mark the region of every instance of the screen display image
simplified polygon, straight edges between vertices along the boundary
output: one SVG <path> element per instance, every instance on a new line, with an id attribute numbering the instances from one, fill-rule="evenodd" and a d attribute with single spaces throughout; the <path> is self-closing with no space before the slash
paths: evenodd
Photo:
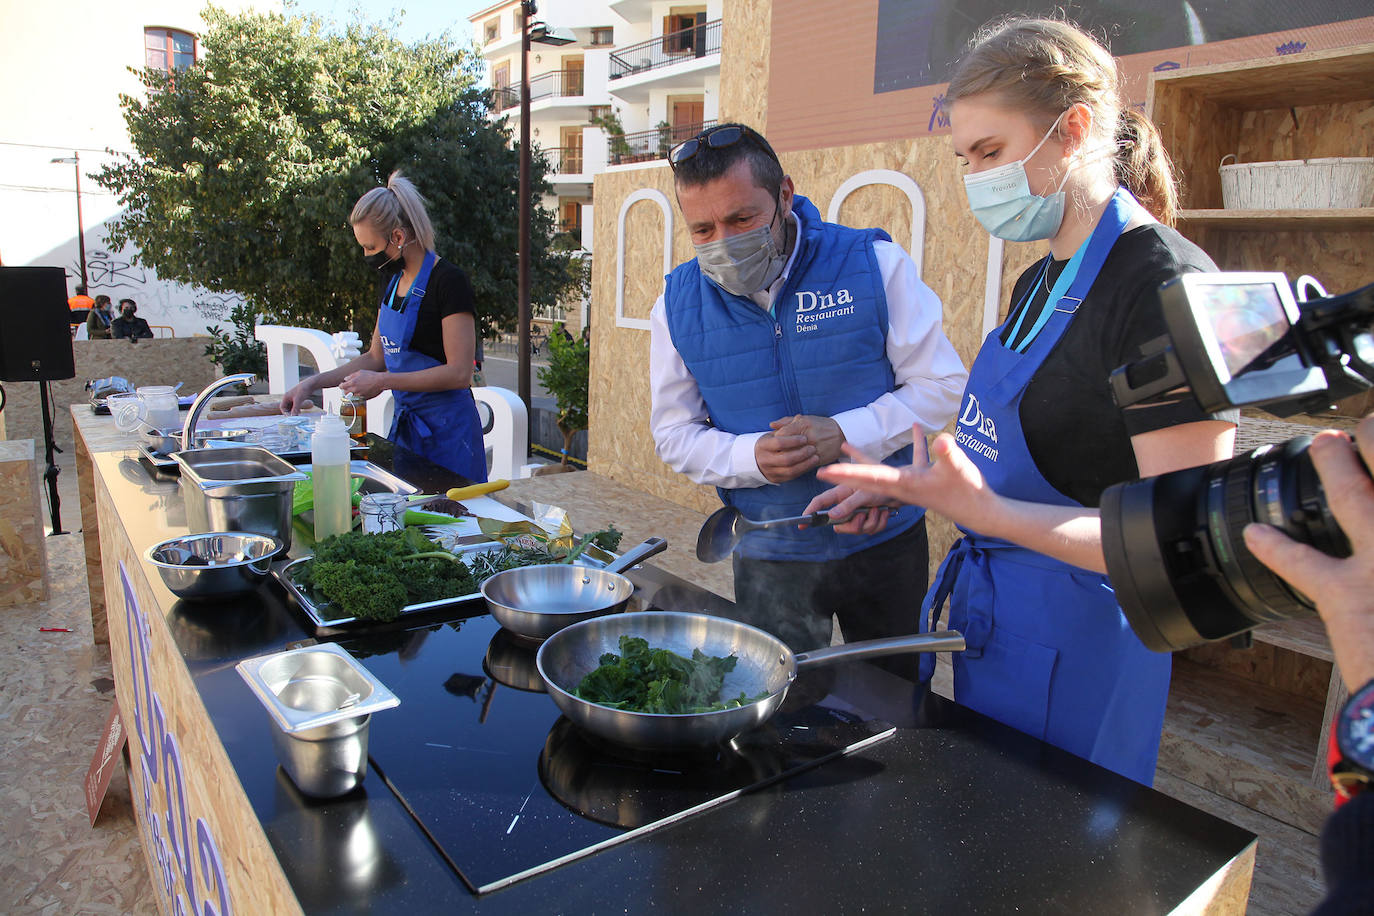
<path id="1" fill-rule="evenodd" d="M 1200 284 L 1191 289 L 1190 298 L 1212 332 L 1214 342 L 1229 375 L 1233 378 L 1244 372 L 1288 333 L 1290 322 L 1276 287 L 1270 283 L 1246 284 Z"/>

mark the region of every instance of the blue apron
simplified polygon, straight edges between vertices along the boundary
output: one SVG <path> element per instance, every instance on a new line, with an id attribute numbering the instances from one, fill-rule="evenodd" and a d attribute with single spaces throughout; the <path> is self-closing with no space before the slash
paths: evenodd
<path id="1" fill-rule="evenodd" d="M 433 462 L 457 473 L 473 482 L 485 482 L 487 478 L 485 451 L 480 420 L 470 388 L 430 392 L 392 391 L 395 402 L 394 416 L 388 438 Z M 396 275 L 387 286 L 379 311 L 378 328 L 383 346 L 386 369 L 390 372 L 413 372 L 441 365 L 440 361 L 411 349 L 411 344 L 422 299 L 437 256 L 428 251 L 420 269 L 399 311 L 389 307 L 401 275 Z"/>
<path id="2" fill-rule="evenodd" d="M 950 627 L 965 634 L 968 651 L 952 654 L 957 702 L 1144 784 L 1153 782 L 1170 678 L 1171 656 L 1150 652 L 1134 635 L 1117 603 L 1107 577 L 1007 542 L 964 529 L 964 535 L 946 556 L 927 595 L 921 628 L 932 629 L 946 598 L 950 599 Z M 1018 410 L 1027 385 L 1069 325 L 1115 241 L 1139 204 L 1119 188 L 1098 224 L 1057 281 L 1036 324 L 1039 330 L 1022 352 L 1001 342 L 1001 326 L 987 337 L 970 371 L 955 438 L 992 488 L 1003 496 L 1036 503 L 1077 506 L 1042 477 L 1028 449 Z M 927 680 L 934 671 L 934 655 L 922 657 L 922 677 Z"/>

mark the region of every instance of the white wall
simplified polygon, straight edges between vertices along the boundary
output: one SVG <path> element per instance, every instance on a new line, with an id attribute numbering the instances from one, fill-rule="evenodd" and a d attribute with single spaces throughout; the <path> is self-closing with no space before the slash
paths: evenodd
<path id="1" fill-rule="evenodd" d="M 82 221 L 91 294 L 107 293 L 117 300 L 126 296 L 139 302 L 139 314 L 152 324 L 172 326 L 179 337 L 204 331 L 207 324 L 224 323 L 228 308 L 238 299 L 159 280 L 149 269 L 132 266 L 132 251 L 110 252 L 105 240 L 104 225 L 120 213 L 119 201 L 88 177 L 113 158 L 105 150 L 128 151 L 130 146 L 119 102 L 120 93 L 138 95 L 143 89 L 129 69 L 144 67 L 144 27 L 166 27 L 197 34 L 203 30 L 200 0 L 62 0 L 48 4 L 5 0 L 0 40 L 0 236 L 0 259 L 7 266 L 49 265 L 66 267 L 71 291 L 80 279 L 74 165 L 50 163 L 56 157 L 80 156 Z M 282 0 L 219 0 L 219 6 L 232 10 L 255 8 L 281 11 Z M 80 51 L 79 67 L 63 60 Z"/>

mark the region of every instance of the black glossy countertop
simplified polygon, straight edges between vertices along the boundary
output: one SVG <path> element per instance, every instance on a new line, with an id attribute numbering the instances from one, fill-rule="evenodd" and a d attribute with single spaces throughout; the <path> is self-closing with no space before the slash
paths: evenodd
<path id="1" fill-rule="evenodd" d="M 459 849 L 450 827 L 442 854 L 388 784 L 415 786 L 416 748 L 433 747 L 436 727 L 471 740 L 459 752 L 482 754 L 479 702 L 537 722 L 538 735 L 567 725 L 547 697 L 492 683 L 486 696 L 439 689 L 455 671 L 481 675 L 481 653 L 497 627 L 477 606 L 463 622 L 426 622 L 408 631 L 371 632 L 338 640 L 402 698 L 402 707 L 374 715 L 369 753 L 373 763 L 361 790 L 331 801 L 306 800 L 278 767 L 266 714 L 233 667 L 238 660 L 296 645 L 310 638 L 299 613 L 275 582 L 231 606 L 177 602 L 150 567 L 145 573 L 241 783 L 306 912 L 770 912 L 799 905 L 809 912 L 908 911 L 995 912 L 1168 912 L 1254 841 L 1250 833 L 903 683 L 863 662 L 837 666 L 813 694 L 897 727 L 895 735 L 697 814 L 478 897 L 454 868 L 498 857 L 496 846 Z M 186 530 L 176 478 L 155 478 L 130 452 L 92 455 L 136 551 Z M 671 610 L 719 609 L 722 600 L 649 566 L 634 573 L 644 605 Z M 428 491 L 452 485 L 451 476 L 382 444 L 369 457 Z M 479 766 L 452 771 L 453 809 L 473 803 Z M 511 757 L 512 780 L 541 780 L 536 750 Z M 581 796 L 614 794 L 615 782 L 577 776 Z M 431 797 L 419 818 L 434 828 L 434 812 L 446 810 Z M 424 792 L 443 794 L 443 770 L 429 776 Z M 593 838 L 613 828 L 597 825 L 586 830 Z M 518 502 L 518 485 L 501 496 Z M 461 753 L 448 766 L 465 767 Z"/>

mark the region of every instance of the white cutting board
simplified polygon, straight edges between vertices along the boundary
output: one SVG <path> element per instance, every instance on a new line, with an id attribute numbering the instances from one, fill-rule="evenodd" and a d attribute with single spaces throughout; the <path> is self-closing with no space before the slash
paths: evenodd
<path id="1" fill-rule="evenodd" d="M 452 532 L 459 537 L 482 533 L 477 518 L 495 519 L 502 522 L 531 521 L 528 517 L 488 496 L 477 497 L 458 500 L 476 517 L 463 517 L 450 524 L 443 525 L 444 530 Z"/>

